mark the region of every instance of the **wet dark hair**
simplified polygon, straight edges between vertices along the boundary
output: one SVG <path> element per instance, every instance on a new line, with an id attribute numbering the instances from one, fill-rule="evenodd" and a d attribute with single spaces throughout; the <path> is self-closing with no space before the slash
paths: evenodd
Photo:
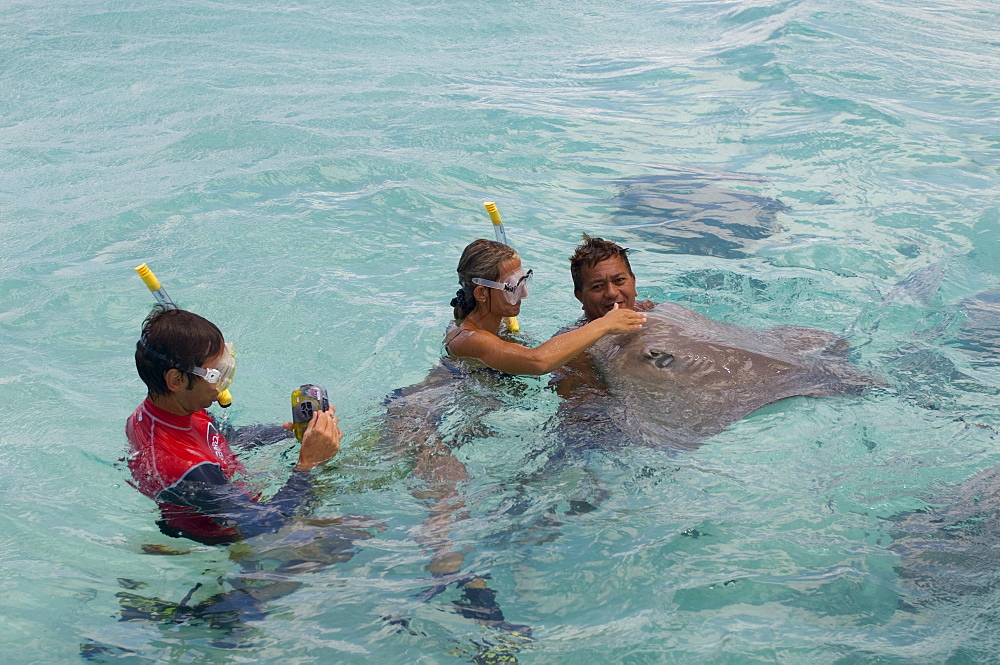
<path id="1" fill-rule="evenodd" d="M 198 315 L 181 309 L 165 309 L 157 305 L 143 322 L 141 337 L 136 345 L 135 361 L 138 374 L 147 387 L 149 397 L 170 395 L 164 375 L 172 368 L 187 373 L 193 368 L 200 366 L 208 359 L 220 353 L 224 346 L 224 337 L 216 325 Z M 189 375 L 187 389 L 192 389 L 194 385 Z"/>
<path id="2" fill-rule="evenodd" d="M 570 258 L 570 266 L 575 292 L 580 292 L 582 288 L 582 281 L 581 270 L 584 265 L 590 268 L 603 261 L 616 256 L 622 259 L 630 275 L 634 277 L 627 254 L 630 250 L 610 241 L 597 237 L 593 237 L 583 234 L 583 243 L 576 248 L 575 252 Z"/>
<path id="3" fill-rule="evenodd" d="M 455 320 L 462 320 L 474 310 L 477 304 L 473 296 L 475 285 L 471 279 L 478 278 L 499 282 L 500 276 L 501 264 L 518 256 L 517 252 L 507 245 L 496 241 L 479 239 L 466 246 L 460 259 L 457 270 L 460 288 L 450 303 L 454 310 Z"/>

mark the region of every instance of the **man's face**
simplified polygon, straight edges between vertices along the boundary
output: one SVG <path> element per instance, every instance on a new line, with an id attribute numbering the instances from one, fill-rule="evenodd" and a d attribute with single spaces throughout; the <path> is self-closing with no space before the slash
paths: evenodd
<path id="1" fill-rule="evenodd" d="M 218 392 L 215 385 L 209 383 L 199 376 L 189 374 L 179 373 L 180 379 L 173 387 L 168 377 L 168 386 L 170 387 L 172 400 L 179 406 L 181 411 L 189 415 L 206 408 L 218 400 Z M 203 363 L 203 367 L 216 367 L 220 365 L 224 355 L 229 354 L 228 350 L 224 349 Z"/>
<path id="2" fill-rule="evenodd" d="M 581 266 L 581 290 L 575 292 L 576 298 L 582 303 L 585 316 L 588 320 L 593 320 L 601 317 L 613 308 L 616 302 L 620 308 L 634 308 L 636 295 L 636 282 L 622 258 L 618 256 L 613 256 L 590 267 L 586 265 Z"/>

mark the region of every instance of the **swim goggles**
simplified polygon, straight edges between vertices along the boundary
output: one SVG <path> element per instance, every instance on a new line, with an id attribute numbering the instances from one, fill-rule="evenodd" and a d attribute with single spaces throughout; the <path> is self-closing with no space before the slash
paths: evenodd
<path id="1" fill-rule="evenodd" d="M 219 393 L 223 392 L 231 385 L 236 368 L 234 345 L 230 342 L 224 342 L 224 348 L 229 354 L 224 354 L 219 367 L 213 368 L 196 367 L 185 369 L 174 359 L 158 352 L 149 345 L 144 337 L 140 337 L 138 344 L 147 352 L 164 362 L 184 371 L 200 376 L 207 382 L 214 385 Z"/>
<path id="2" fill-rule="evenodd" d="M 507 302 L 512 305 L 516 304 L 523 298 L 528 297 L 528 284 L 534 271 L 521 268 L 509 277 L 507 281 L 503 283 L 493 281 L 480 278 L 472 278 L 474 284 L 503 291 L 503 294 Z"/>
<path id="3" fill-rule="evenodd" d="M 227 342 L 223 345 L 228 353 L 223 355 L 218 367 L 213 368 L 194 367 L 187 371 L 193 374 L 200 376 L 207 382 L 214 385 L 217 391 L 221 393 L 227 389 L 231 385 L 236 368 L 236 362 L 234 348 L 232 342 Z"/>

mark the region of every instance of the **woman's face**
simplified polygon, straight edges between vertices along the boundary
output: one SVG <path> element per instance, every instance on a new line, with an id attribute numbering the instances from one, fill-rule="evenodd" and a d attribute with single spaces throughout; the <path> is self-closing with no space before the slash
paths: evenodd
<path id="1" fill-rule="evenodd" d="M 508 302 L 503 292 L 498 289 L 479 287 L 484 288 L 487 292 L 487 299 L 485 305 L 489 312 L 499 314 L 503 317 L 515 317 L 520 313 L 521 300 L 512 305 Z M 519 257 L 516 256 L 500 264 L 500 276 L 498 281 L 501 283 L 507 282 L 513 274 L 521 270 L 522 265 Z"/>

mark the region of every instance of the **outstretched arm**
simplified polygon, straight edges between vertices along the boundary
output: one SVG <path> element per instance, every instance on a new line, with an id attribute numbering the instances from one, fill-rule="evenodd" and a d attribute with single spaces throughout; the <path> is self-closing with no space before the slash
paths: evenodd
<path id="1" fill-rule="evenodd" d="M 605 335 L 628 332 L 640 329 L 645 320 L 645 315 L 626 309 L 620 309 L 616 307 L 604 316 L 576 329 L 556 336 L 536 348 L 528 348 L 505 341 L 487 331 L 474 331 L 470 334 L 460 336 L 453 341 L 449 347 L 450 352 L 457 357 L 475 358 L 495 369 L 512 374 L 541 375 L 557 369 Z"/>

